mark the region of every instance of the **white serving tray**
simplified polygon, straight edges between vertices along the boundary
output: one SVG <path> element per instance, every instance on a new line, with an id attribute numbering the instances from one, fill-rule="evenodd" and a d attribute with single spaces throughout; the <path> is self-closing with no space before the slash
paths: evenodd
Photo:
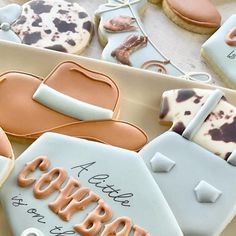
<path id="1" fill-rule="evenodd" d="M 150 139 L 152 139 L 165 131 L 168 127 L 161 126 L 158 121 L 159 107 L 161 95 L 165 90 L 180 88 L 189 88 L 193 87 L 204 88 L 214 88 L 214 86 L 203 84 L 197 82 L 187 81 L 168 76 L 162 75 L 156 73 L 114 64 L 108 63 L 98 60 L 67 54 L 21 45 L 0 41 L 0 73 L 12 70 L 22 71 L 35 74 L 35 75 L 43 77 L 47 76 L 54 67 L 59 63 L 63 61 L 70 60 L 74 61 L 90 69 L 104 73 L 111 77 L 118 85 L 121 91 L 121 107 L 120 120 L 123 120 L 131 122 L 143 128 L 147 133 Z M 12 236 L 7 226 L 2 210 L 0 208 L 0 236 Z M 221 236 L 236 236 L 236 219 L 234 219 Z M 236 92 L 228 89 L 222 88 L 230 102 L 236 105 Z M 16 157 L 29 145 L 20 143 L 12 142 Z"/>

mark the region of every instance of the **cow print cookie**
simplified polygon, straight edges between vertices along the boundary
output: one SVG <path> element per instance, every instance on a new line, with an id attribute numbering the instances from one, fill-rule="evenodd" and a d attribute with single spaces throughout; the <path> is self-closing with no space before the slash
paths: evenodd
<path id="1" fill-rule="evenodd" d="M 190 89 L 177 89 L 164 92 L 162 96 L 162 100 L 160 112 L 160 121 L 163 123 L 172 123 L 171 130 L 194 142 L 220 157 L 236 165 L 236 161 L 232 159 L 234 155 L 236 160 L 235 150 L 236 148 L 236 107 L 228 102 L 220 90 Z"/>
<path id="2" fill-rule="evenodd" d="M 32 0 L 20 6 L 16 4 L 12 4 L 0 9 L 0 16 L 1 26 L 0 37 L 6 40 L 10 40 L 18 43 L 20 42 L 28 45 L 50 49 L 58 51 L 78 54 L 82 52 L 88 44 L 91 38 L 93 31 L 93 25 L 86 11 L 77 3 L 73 3 L 62 0 L 53 1 L 47 0 Z M 8 13 L 14 13 L 10 20 L 5 17 L 1 17 L 1 15 L 5 16 Z M 2 33 L 5 37 L 1 37 Z"/>

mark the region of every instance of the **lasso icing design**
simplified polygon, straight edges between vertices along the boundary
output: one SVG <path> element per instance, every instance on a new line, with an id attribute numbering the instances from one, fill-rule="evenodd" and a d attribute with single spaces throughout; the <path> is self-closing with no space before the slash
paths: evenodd
<path id="1" fill-rule="evenodd" d="M 115 62 L 119 61 L 119 63 L 145 69 L 151 69 L 157 72 L 177 76 L 182 79 L 202 81 L 207 83 L 212 81 L 211 77 L 208 73 L 202 72 L 186 73 L 168 59 L 156 46 L 146 33 L 142 25 L 142 23 L 137 13 L 146 1 L 140 0 L 110 0 L 105 4 L 103 5 L 97 10 L 96 15 L 100 17 L 100 23 L 98 31 L 100 35 L 101 41 L 108 41 L 102 55 L 103 59 Z M 133 37 L 134 46 L 130 46 L 130 43 L 126 48 L 127 41 L 131 36 L 135 36 L 136 38 Z M 148 50 L 147 56 L 143 56 L 144 53 L 141 54 L 142 48 Z M 129 31 L 136 31 L 136 34 L 129 34 Z M 136 57 L 131 54 L 135 51 L 137 52 Z M 147 41 L 145 45 L 144 40 L 140 41 L 141 37 Z M 131 58 L 131 60 L 127 60 L 127 56 Z M 113 13 L 117 10 L 117 14 Z M 151 46 L 152 50 L 149 50 Z M 116 34 L 116 39 L 114 34 Z"/>
<path id="2" fill-rule="evenodd" d="M 17 35 L 11 28 L 11 26 L 20 16 L 22 11 L 22 7 L 16 4 L 11 4 L 5 7 L 1 8 L 0 9 L 0 39 L 14 42 L 19 43 L 21 43 L 21 40 Z"/>

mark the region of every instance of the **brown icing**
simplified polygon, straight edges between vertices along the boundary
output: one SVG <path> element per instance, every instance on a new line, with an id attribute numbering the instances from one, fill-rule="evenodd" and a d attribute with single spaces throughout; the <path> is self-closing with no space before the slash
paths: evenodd
<path id="1" fill-rule="evenodd" d="M 42 199 L 47 197 L 52 193 L 57 190 L 59 190 L 61 185 L 63 184 L 67 177 L 67 174 L 65 170 L 61 168 L 53 168 L 52 170 L 47 173 L 42 175 L 39 180 L 35 183 L 33 190 L 34 196 L 38 199 Z"/>
<path id="2" fill-rule="evenodd" d="M 164 97 L 161 104 L 160 109 L 160 113 L 159 118 L 162 119 L 167 115 L 170 109 L 169 107 L 168 98 L 166 97 Z"/>
<path id="3" fill-rule="evenodd" d="M 176 102 L 180 103 L 185 101 L 191 98 L 196 95 L 195 91 L 191 89 L 185 89 L 181 90 L 182 89 L 178 90 L 178 95 L 176 99 Z"/>
<path id="4" fill-rule="evenodd" d="M 120 16 L 106 21 L 104 24 L 104 29 L 109 32 L 116 32 L 131 31 L 136 30 L 137 27 L 136 27 L 131 24 L 135 22 L 135 18 L 128 16 Z"/>
<path id="5" fill-rule="evenodd" d="M 99 196 L 92 192 L 89 188 L 81 187 L 80 182 L 73 178 L 71 176 L 68 182 L 64 188 L 60 190 L 60 193 L 55 201 L 49 204 L 49 207 L 54 213 L 58 214 L 60 218 L 66 221 L 70 220 L 72 215 L 76 212 L 82 210 L 84 210 L 87 206 L 93 202 L 97 202 L 100 198 Z"/>
<path id="6" fill-rule="evenodd" d="M 229 31 L 229 32 L 226 36 L 225 40 L 228 45 L 232 46 L 236 46 L 236 27 L 233 28 L 233 29 Z"/>
<path id="7" fill-rule="evenodd" d="M 100 235 L 103 236 L 117 235 L 124 236 L 129 236 L 129 234 L 132 229 L 132 220 L 130 218 L 126 217 L 121 217 L 119 218 L 118 218 L 114 221 L 111 223 L 106 225 L 104 230 L 102 234 Z M 118 230 L 122 225 L 122 230 L 118 231 Z"/>
<path id="8" fill-rule="evenodd" d="M 111 56 L 116 58 L 120 63 L 127 65 L 132 66 L 132 65 L 129 59 L 130 54 L 139 49 L 146 46 L 148 41 L 148 39 L 146 36 L 140 35 L 129 35 L 121 44 L 121 45 L 114 50 L 112 51 Z"/>
<path id="9" fill-rule="evenodd" d="M 50 165 L 50 162 L 46 156 L 40 156 L 38 157 L 32 161 L 26 164 L 22 171 L 20 173 L 17 178 L 17 182 L 19 186 L 23 187 L 27 187 L 33 184 L 36 180 L 36 178 L 32 177 L 28 177 L 28 175 L 32 172 L 33 172 L 38 168 L 42 171 L 44 171 L 48 169 Z"/>
<path id="10" fill-rule="evenodd" d="M 174 125 L 171 129 L 173 131 L 181 135 L 182 135 L 182 134 L 184 131 L 186 127 L 185 126 L 183 123 L 184 122 L 178 122 L 175 124 Z"/>
<path id="11" fill-rule="evenodd" d="M 83 222 L 83 223 L 75 225 L 74 228 L 77 232 L 85 236 L 94 236 L 101 230 L 102 224 L 108 221 L 112 218 L 112 210 L 103 200 L 99 200 L 98 202 L 98 206 L 90 213 L 89 214 Z"/>
<path id="12" fill-rule="evenodd" d="M 78 211 L 84 210 L 89 205 L 96 202 L 97 206 L 89 213 L 82 223 L 75 225 L 74 228 L 79 234 L 86 236 L 94 236 L 102 230 L 103 224 L 109 221 L 112 217 L 112 210 L 110 206 L 105 203 L 102 199 L 88 188 L 82 187 L 79 181 L 71 177 L 69 179 L 63 188 L 61 188 L 67 177 L 67 173 L 65 169 L 57 167 L 42 175 L 33 187 L 33 192 L 35 197 L 41 199 L 48 197 L 52 193 L 57 190 L 59 190 L 59 194 L 56 200 L 48 204 L 48 207 L 62 219 L 66 221 L 70 220 L 72 215 Z M 17 181 L 18 185 L 24 188 L 33 184 L 37 180 L 34 178 L 26 178 L 30 172 L 34 172 L 38 168 L 42 171 L 46 171 L 50 165 L 49 159 L 45 156 L 40 156 L 28 163 L 27 163 L 17 177 Z M 104 232 L 102 232 L 101 236 L 109 236 L 114 234 L 128 236 L 132 228 L 132 220 L 127 217 L 121 217 L 116 219 L 111 223 L 105 226 Z M 133 228 L 134 232 L 134 236 L 151 236 L 144 229 L 134 224 Z M 123 226 L 122 230 L 119 228 Z M 117 230 L 121 230 L 118 233 Z"/>
<path id="13" fill-rule="evenodd" d="M 208 132 L 211 137 L 212 140 L 218 141 L 222 141 L 227 143 L 231 142 L 236 143 L 236 133 L 235 135 L 236 129 L 236 117 L 234 117 L 234 119 L 232 123 L 226 123 L 221 126 L 217 128 L 210 129 L 209 132 Z"/>
<path id="14" fill-rule="evenodd" d="M 12 158 L 13 156 L 13 151 L 10 143 L 5 133 L 2 129 L 1 127 L 0 129 L 0 155 L 8 158 Z"/>
<path id="15" fill-rule="evenodd" d="M 88 103 L 101 107 L 116 111 L 119 105 L 119 90 L 117 86 L 113 80 L 104 74 L 98 72 L 92 71 L 79 65 L 74 62 L 64 62 L 57 66 L 51 73 L 44 81 L 45 84 L 58 91 L 64 94 Z"/>
<path id="16" fill-rule="evenodd" d="M 18 138 L 35 139 L 45 132 L 50 131 L 77 137 L 86 138 L 106 143 L 136 151 L 140 149 L 147 141 L 147 137 L 144 132 L 134 126 L 127 123 L 113 120 L 87 121 L 83 121 L 66 116 L 42 105 L 31 98 L 43 80 L 33 75 L 17 72 L 8 72 L 0 76 L 0 104 L 2 111 L 0 117 L 0 124 L 6 133 Z M 88 103 L 113 110 L 116 117 L 118 111 L 119 91 L 115 83 L 107 76 L 87 69 L 73 62 L 64 62 L 58 66 L 53 71 L 43 82 L 52 88 L 64 94 Z M 132 137 L 127 143 L 122 140 L 128 136 L 129 133 Z"/>
<path id="17" fill-rule="evenodd" d="M 103 143 L 112 145 L 135 151 L 139 151 L 148 141 L 147 135 L 140 129 L 138 127 L 126 122 L 119 121 L 113 120 L 101 120 L 97 121 L 88 121 L 71 123 L 64 126 L 55 127 L 52 129 L 42 131 L 38 133 L 30 134 L 25 137 L 35 139 L 45 132 L 50 131 L 63 134 L 86 139 L 96 141 Z"/>
<path id="18" fill-rule="evenodd" d="M 167 69 L 166 71 L 165 65 L 169 64 L 170 62 L 170 60 L 163 61 L 155 60 L 152 60 L 148 61 L 144 63 L 143 64 L 141 67 L 143 69 L 147 69 L 152 66 L 158 67 L 157 68 L 158 70 L 157 71 L 158 73 L 167 74 Z"/>
<path id="19" fill-rule="evenodd" d="M 150 236 L 150 235 L 146 230 L 142 228 L 137 225 L 135 225 L 133 226 L 134 232 L 134 236 Z"/>
<path id="20" fill-rule="evenodd" d="M 219 13 L 213 3 L 209 0 L 164 0 L 166 1 L 168 5 L 175 14 L 184 20 L 192 24 L 198 25 L 204 27 L 216 28 L 220 26 L 221 21 L 221 17 Z"/>
<path id="21" fill-rule="evenodd" d="M 236 111 L 235 106 L 229 103 L 224 96 L 220 100 L 216 100 L 217 104 L 213 105 L 212 110 L 203 114 L 205 109 L 203 109 L 201 114 L 204 116 L 204 120 L 200 121 L 200 124 L 197 128 L 192 139 L 192 141 L 220 157 L 227 160 L 236 147 Z M 195 118 L 203 106 L 214 91 L 215 90 L 208 90 L 193 88 L 195 89 L 179 89 L 167 91 L 162 96 L 160 120 L 163 124 L 172 125 L 171 130 L 181 135 L 189 125 L 191 121 Z M 168 105 L 169 109 L 167 109 L 166 100 L 168 100 Z M 165 106 L 165 110 L 163 110 Z"/>

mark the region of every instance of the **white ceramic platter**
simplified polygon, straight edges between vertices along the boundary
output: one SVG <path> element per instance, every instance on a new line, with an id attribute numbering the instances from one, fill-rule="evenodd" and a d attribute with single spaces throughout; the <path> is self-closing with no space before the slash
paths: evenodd
<path id="1" fill-rule="evenodd" d="M 104 73 L 111 77 L 118 85 L 121 91 L 122 100 L 121 101 L 121 110 L 120 119 L 134 123 L 138 125 L 145 130 L 151 139 L 168 129 L 168 127 L 161 126 L 158 122 L 159 104 L 160 104 L 161 94 L 166 90 L 181 88 L 199 87 L 200 88 L 213 88 L 211 85 L 201 84 L 194 82 L 187 81 L 167 76 L 141 70 L 113 64 L 93 59 L 41 49 L 20 45 L 0 41 L 0 73 L 12 70 L 22 71 L 35 74 L 35 75 L 43 77 L 47 76 L 52 69 L 59 63 L 63 61 L 70 60 L 74 61 L 90 69 Z M 0 236 L 12 236 L 7 226 L 2 210 L 0 208 Z M 236 218 L 227 228 L 221 236 L 235 236 L 236 228 Z M 17 157 L 28 145 L 13 142 L 14 151 Z M 222 88 L 224 90 L 229 101 L 236 105 L 236 92 Z"/>

